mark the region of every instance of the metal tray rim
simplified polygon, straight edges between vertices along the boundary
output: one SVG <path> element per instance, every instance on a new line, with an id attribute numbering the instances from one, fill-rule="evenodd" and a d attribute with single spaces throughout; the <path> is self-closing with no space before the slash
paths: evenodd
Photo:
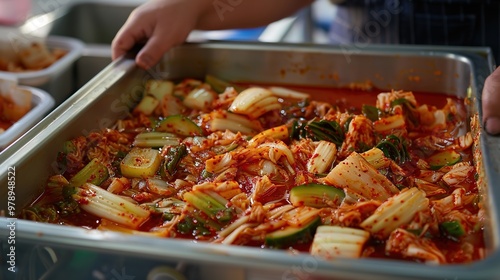
<path id="1" fill-rule="evenodd" d="M 482 260 L 466 265 L 441 265 L 435 266 L 394 260 L 372 259 L 337 259 L 331 262 L 317 258 L 305 253 L 291 254 L 287 252 L 242 246 L 215 244 L 187 240 L 163 238 L 155 238 L 111 232 L 90 230 L 80 228 L 48 224 L 38 224 L 37 229 L 33 227 L 34 222 L 29 221 L 17 220 L 16 224 L 17 238 L 25 238 L 38 243 L 46 242 L 60 246 L 91 248 L 95 250 L 105 250 L 109 252 L 134 254 L 163 259 L 207 263 L 215 263 L 257 268 L 267 268 L 275 270 L 285 270 L 306 265 L 315 267 L 313 275 L 338 276 L 344 274 L 360 276 L 370 275 L 384 277 L 414 277 L 430 279 L 487 279 L 498 275 L 498 270 L 495 265 L 500 257 L 500 252 L 498 251 Z M 0 232 L 5 231 L 11 219 L 0 219 L 1 228 Z M 64 232 L 60 228 L 64 227 Z M 143 250 L 148 247 L 148 251 Z"/>

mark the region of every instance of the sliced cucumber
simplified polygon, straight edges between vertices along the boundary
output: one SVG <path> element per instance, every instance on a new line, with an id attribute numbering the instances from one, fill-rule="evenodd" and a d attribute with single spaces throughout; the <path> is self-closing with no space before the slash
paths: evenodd
<path id="1" fill-rule="evenodd" d="M 161 132 L 168 132 L 176 134 L 182 136 L 203 136 L 203 130 L 190 119 L 182 115 L 172 115 L 160 121 L 154 131 Z"/>
<path id="2" fill-rule="evenodd" d="M 161 163 L 161 157 L 158 151 L 154 149 L 145 148 L 141 148 L 135 147 L 128 153 L 120 163 L 120 167 L 122 175 L 129 178 L 143 178 L 150 177 L 155 175 Z"/>
<path id="3" fill-rule="evenodd" d="M 165 132 L 142 132 L 137 135 L 134 139 L 133 146 L 137 147 L 146 148 L 160 148 L 167 145 L 172 146 L 176 146 L 180 144 L 181 140 L 174 134 L 169 133 Z"/>
<path id="4" fill-rule="evenodd" d="M 270 233 L 265 236 L 265 243 L 267 247 L 274 248 L 285 248 L 291 246 L 295 244 L 301 244 L 308 243 L 313 240 L 314 235 L 318 226 L 321 225 L 321 221 L 320 217 L 315 217 L 312 221 L 308 223 L 301 227 L 288 226 L 284 228 Z"/>
<path id="5" fill-rule="evenodd" d="M 303 206 L 303 205 L 311 207 L 319 208 L 331 206 L 337 206 L 341 203 L 345 196 L 345 194 L 343 190 L 332 186 L 313 183 L 309 183 L 311 184 L 307 184 L 294 187 L 290 190 L 290 194 L 289 199 L 290 203 L 295 206 Z"/>
<path id="6" fill-rule="evenodd" d="M 430 156 L 427 160 L 432 170 L 435 170 L 439 169 L 444 166 L 449 166 L 453 165 L 457 163 L 461 160 L 461 155 L 457 152 L 453 150 L 445 150 Z"/>
<path id="7" fill-rule="evenodd" d="M 232 87 L 238 92 L 240 92 L 245 89 L 245 87 L 239 86 L 228 82 L 211 75 L 206 75 L 205 78 L 205 83 L 209 84 L 215 92 L 222 93 L 226 90 L 227 87 Z"/>

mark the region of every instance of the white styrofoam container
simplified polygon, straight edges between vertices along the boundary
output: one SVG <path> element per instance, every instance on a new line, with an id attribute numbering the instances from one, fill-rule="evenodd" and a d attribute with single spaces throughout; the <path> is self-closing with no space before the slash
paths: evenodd
<path id="1" fill-rule="evenodd" d="M 12 72 L 0 71 L 0 74 L 4 73 L 16 77 L 20 85 L 30 86 L 39 88 L 49 93 L 57 104 L 61 103 L 76 91 L 74 80 L 73 65 L 78 58 L 80 58 L 84 48 L 84 44 L 79 40 L 72 38 L 56 36 L 49 36 L 45 38 L 38 38 L 25 35 L 14 34 L 10 36 L 6 36 L 7 39 L 0 40 L 0 54 L 4 55 L 14 55 L 15 51 L 10 41 L 20 37 L 21 40 L 34 40 L 43 41 L 50 50 L 56 48 L 66 50 L 67 53 L 48 67 L 44 69 L 34 71 Z"/>
<path id="2" fill-rule="evenodd" d="M 20 119 L 11 126 L 4 132 L 0 134 L 0 154 L 2 150 L 12 143 L 44 117 L 46 113 L 48 113 L 50 109 L 52 109 L 55 103 L 53 98 L 46 92 L 37 88 L 32 87 L 28 86 L 17 86 L 19 87 L 31 91 L 32 95 L 32 106 L 31 110 Z"/>

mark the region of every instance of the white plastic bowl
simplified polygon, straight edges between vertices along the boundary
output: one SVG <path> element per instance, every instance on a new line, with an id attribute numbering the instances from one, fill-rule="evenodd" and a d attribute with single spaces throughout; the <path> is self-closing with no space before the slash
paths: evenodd
<path id="1" fill-rule="evenodd" d="M 46 92 L 42 90 L 32 87 L 26 86 L 19 86 L 17 87 L 31 91 L 32 95 L 32 109 L 20 119 L 11 126 L 4 132 L 0 134 L 0 153 L 5 148 L 16 140 L 23 134 L 31 128 L 43 118 L 55 104 L 54 99 Z"/>
<path id="2" fill-rule="evenodd" d="M 27 35 L 12 35 L 13 39 L 20 36 L 21 40 L 28 40 L 41 41 L 45 43 L 49 49 L 56 48 L 66 50 L 67 53 L 48 67 L 44 69 L 33 71 L 14 72 L 0 71 L 0 75 L 5 74 L 11 75 L 15 77 L 20 85 L 36 87 L 46 91 L 53 97 L 55 101 L 59 104 L 69 97 L 75 91 L 74 86 L 74 77 L 72 67 L 75 61 L 80 58 L 84 48 L 84 44 L 77 39 L 57 36 L 51 36 L 44 38 L 31 38 Z M 10 42 L 6 39 L 10 37 L 8 36 L 0 41 L 0 48 L 2 55 L 12 55 L 14 51 L 10 49 Z"/>

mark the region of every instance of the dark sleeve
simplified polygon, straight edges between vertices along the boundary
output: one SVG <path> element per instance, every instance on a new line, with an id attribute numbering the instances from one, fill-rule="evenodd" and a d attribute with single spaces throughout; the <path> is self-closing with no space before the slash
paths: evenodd
<path id="1" fill-rule="evenodd" d="M 452 0 L 454 1 L 446 0 L 412 0 L 414 1 L 408 0 L 372 0 L 329 0 L 334 4 L 345 6 L 368 6 L 373 5 L 392 5 L 396 3 L 406 4 L 402 2 L 412 2 L 416 4 L 428 3 L 429 4 L 446 4 L 463 5 L 481 3 L 485 4 L 494 3 L 500 3 L 500 0 Z"/>
<path id="2" fill-rule="evenodd" d="M 496 61 L 500 62 L 500 0 L 346 0 L 340 4 L 339 8 L 353 9 L 365 11 L 365 23 L 380 23 L 381 18 L 376 16 L 389 12 L 397 11 L 397 13 L 391 13 L 391 24 L 397 25 L 399 43 L 404 44 L 444 45 L 457 46 L 486 46 L 491 48 L 495 57 Z M 396 3 L 400 7 L 393 7 Z M 339 0 L 332 0 L 333 3 Z"/>
<path id="3" fill-rule="evenodd" d="M 497 61 L 500 61 L 500 0 L 476 0 L 472 1 L 462 0 L 419 0 L 409 1 L 399 0 L 410 3 L 400 16 L 400 43 L 409 44 L 446 45 L 471 46 L 486 46 L 491 48 Z"/>

